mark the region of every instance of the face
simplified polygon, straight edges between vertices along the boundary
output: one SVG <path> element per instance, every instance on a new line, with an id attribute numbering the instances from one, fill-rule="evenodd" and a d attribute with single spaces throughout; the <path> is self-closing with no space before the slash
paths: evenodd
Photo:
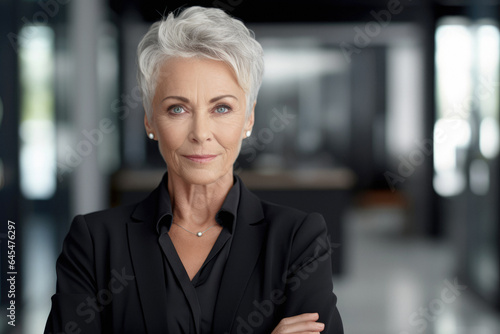
<path id="1" fill-rule="evenodd" d="M 145 125 L 147 133 L 153 133 L 159 144 L 160 151 L 168 167 L 169 172 L 181 177 L 187 183 L 204 185 L 216 182 L 225 176 L 231 175 L 232 180 L 233 165 L 240 151 L 242 141 L 246 132 L 252 128 L 254 119 L 254 111 L 247 119 L 245 93 L 239 85 L 235 75 L 229 66 L 220 61 L 197 58 L 172 58 L 163 63 L 158 76 L 157 86 L 153 102 L 153 113 L 150 121 L 145 115 Z"/>

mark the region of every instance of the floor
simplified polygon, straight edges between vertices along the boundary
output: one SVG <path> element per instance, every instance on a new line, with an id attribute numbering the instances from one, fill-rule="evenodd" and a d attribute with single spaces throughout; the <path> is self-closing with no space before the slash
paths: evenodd
<path id="1" fill-rule="evenodd" d="M 349 212 L 346 218 L 345 237 L 345 274 L 334 279 L 334 288 L 339 300 L 338 305 L 344 324 L 345 333 L 356 334 L 494 334 L 500 333 L 500 315 L 489 308 L 464 285 L 458 281 L 455 273 L 456 264 L 451 248 L 446 243 L 405 236 L 402 232 L 402 214 L 396 210 L 386 209 L 356 209 Z"/>

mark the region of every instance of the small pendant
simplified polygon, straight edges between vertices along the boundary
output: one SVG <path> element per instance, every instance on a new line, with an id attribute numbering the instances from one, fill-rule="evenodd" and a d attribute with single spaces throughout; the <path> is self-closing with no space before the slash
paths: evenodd
<path id="1" fill-rule="evenodd" d="M 199 237 L 201 237 L 203 234 L 203 232 L 198 232 L 197 235 Z"/>

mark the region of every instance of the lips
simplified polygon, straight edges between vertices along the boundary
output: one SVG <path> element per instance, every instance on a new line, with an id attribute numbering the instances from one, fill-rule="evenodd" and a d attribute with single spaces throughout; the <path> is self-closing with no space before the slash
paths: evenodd
<path id="1" fill-rule="evenodd" d="M 217 155 L 184 155 L 184 157 L 192 161 L 200 163 L 206 163 L 211 161 L 217 157 Z"/>

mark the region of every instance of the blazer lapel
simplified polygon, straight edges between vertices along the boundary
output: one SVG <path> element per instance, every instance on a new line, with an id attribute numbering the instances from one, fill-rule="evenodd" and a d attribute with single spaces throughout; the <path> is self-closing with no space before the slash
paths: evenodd
<path id="1" fill-rule="evenodd" d="M 246 286 L 257 262 L 265 235 L 266 225 L 263 220 L 264 216 L 260 199 L 248 190 L 240 180 L 240 199 L 237 217 L 237 222 L 232 241 L 231 249 L 222 278 L 214 315 L 214 320 L 213 333 L 226 333 L 233 325 L 237 309 L 242 297 Z"/>
<path id="2" fill-rule="evenodd" d="M 145 323 L 148 333 L 159 333 L 166 328 L 166 291 L 162 252 L 158 243 L 158 235 L 156 231 L 154 222 L 158 200 L 157 191 L 156 189 L 149 197 L 138 205 L 131 217 L 138 221 L 127 224 L 127 229 L 130 251 Z"/>

